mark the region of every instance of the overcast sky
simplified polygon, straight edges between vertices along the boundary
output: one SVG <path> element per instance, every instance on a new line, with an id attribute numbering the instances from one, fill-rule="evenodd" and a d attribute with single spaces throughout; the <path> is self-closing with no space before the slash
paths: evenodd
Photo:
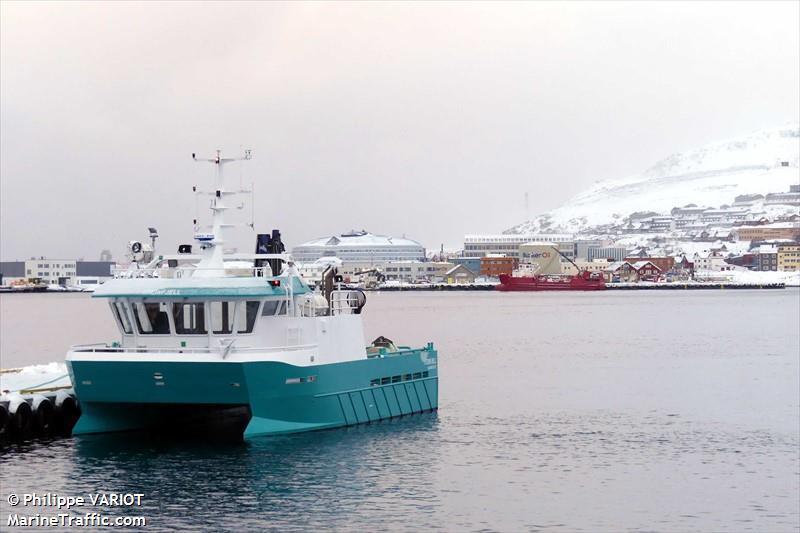
<path id="1" fill-rule="evenodd" d="M 4 261 L 34 256 L 95 259 L 107 247 L 119 258 L 128 239 L 146 237 L 146 226 L 157 226 L 168 252 L 179 242 L 190 242 L 195 206 L 191 185 L 207 186 L 212 170 L 191 161 L 191 152 L 210 155 L 218 147 L 231 154 L 243 147 L 253 149 L 254 158 L 243 170 L 244 182 L 255 181 L 257 228 L 281 228 L 288 245 L 354 228 L 417 239 L 430 249 L 461 244 L 464 233 L 499 232 L 526 219 L 524 194 L 529 191 L 531 216 L 556 207 L 597 180 L 639 173 L 662 157 L 709 142 L 800 119 L 800 2 L 620 3 L 241 3 L 3 3 L 0 10 L 0 255 Z M 255 238 L 245 233 L 247 250 Z"/>

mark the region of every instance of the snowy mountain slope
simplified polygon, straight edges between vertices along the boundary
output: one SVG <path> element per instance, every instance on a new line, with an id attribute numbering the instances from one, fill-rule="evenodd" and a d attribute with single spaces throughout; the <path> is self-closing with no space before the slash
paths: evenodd
<path id="1" fill-rule="evenodd" d="M 673 155 L 659 162 L 640 175 L 622 179 L 603 181 L 575 197 L 562 206 L 508 230 L 507 233 L 565 232 L 576 233 L 607 224 L 617 223 L 634 212 L 651 211 L 667 214 L 674 207 L 692 203 L 702 206 L 718 207 L 724 204 L 731 204 L 737 195 L 788 191 L 790 185 L 800 183 L 800 125 L 795 123 L 781 128 L 758 131 L 746 136 L 711 144 L 696 150 Z M 789 162 L 789 167 L 781 167 L 781 162 Z"/>

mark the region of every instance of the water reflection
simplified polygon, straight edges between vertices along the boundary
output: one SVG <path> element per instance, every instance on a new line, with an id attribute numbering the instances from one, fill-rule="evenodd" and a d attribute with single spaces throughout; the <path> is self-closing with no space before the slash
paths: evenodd
<path id="1" fill-rule="evenodd" d="M 103 435 L 74 438 L 74 445 L 61 450 L 71 456 L 58 463 L 69 466 L 54 483 L 78 491 L 142 492 L 146 494 L 143 513 L 158 517 L 158 523 L 168 529 L 178 524 L 188 528 L 280 525 L 281 529 L 342 526 L 364 518 L 366 509 L 380 507 L 380 515 L 402 514 L 411 510 L 418 516 L 434 512 L 436 508 L 435 486 L 438 422 L 435 412 L 422 415 L 346 429 L 255 439 L 236 444 L 179 440 L 139 435 Z"/>

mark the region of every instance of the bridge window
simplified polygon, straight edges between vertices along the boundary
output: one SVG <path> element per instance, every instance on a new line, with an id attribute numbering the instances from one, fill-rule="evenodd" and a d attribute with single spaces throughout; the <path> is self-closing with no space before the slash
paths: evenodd
<path id="1" fill-rule="evenodd" d="M 204 303 L 177 303 L 173 305 L 173 317 L 177 334 L 206 334 Z"/>
<path id="2" fill-rule="evenodd" d="M 117 318 L 125 334 L 133 334 L 131 323 L 128 315 L 122 302 L 114 302 L 112 307 Z"/>
<path id="3" fill-rule="evenodd" d="M 266 300 L 263 307 L 261 315 L 264 316 L 285 315 L 287 311 L 287 304 L 286 300 Z"/>
<path id="4" fill-rule="evenodd" d="M 251 333 L 253 330 L 256 318 L 258 314 L 260 302 L 258 301 L 237 302 L 236 317 L 237 333 Z"/>
<path id="5" fill-rule="evenodd" d="M 223 302 L 211 301 L 209 305 L 210 318 L 212 331 L 215 334 L 228 334 L 232 333 L 233 325 L 235 304 L 231 302 Z"/>
<path id="6" fill-rule="evenodd" d="M 167 312 L 163 310 L 161 303 L 143 303 L 137 302 L 133 304 L 133 312 L 138 328 L 139 333 L 144 334 L 164 334 L 168 335 L 171 333 L 170 329 L 169 320 Z"/>

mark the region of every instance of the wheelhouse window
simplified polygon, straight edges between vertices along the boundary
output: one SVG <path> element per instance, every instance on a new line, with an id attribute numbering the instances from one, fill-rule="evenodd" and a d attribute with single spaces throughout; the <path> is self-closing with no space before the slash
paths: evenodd
<path id="1" fill-rule="evenodd" d="M 258 314 L 260 303 L 259 301 L 241 301 L 237 303 L 236 316 L 236 329 L 237 333 L 252 333 L 256 318 Z"/>
<path id="2" fill-rule="evenodd" d="M 282 300 L 266 300 L 263 307 L 262 312 L 262 316 L 286 315 L 287 311 L 287 304 L 286 300 L 280 299 Z"/>
<path id="3" fill-rule="evenodd" d="M 125 334 L 133 334 L 132 326 L 125 308 L 123 302 L 113 302 L 112 307 L 114 313 Z"/>
<path id="4" fill-rule="evenodd" d="M 224 301 L 223 302 L 213 301 L 209 303 L 209 313 L 212 331 L 215 334 L 230 334 L 233 329 L 235 303 Z"/>
<path id="5" fill-rule="evenodd" d="M 168 314 L 165 309 L 166 304 L 158 303 L 148 303 L 134 302 L 132 308 L 139 333 L 144 334 L 164 334 L 168 335 L 171 334 Z"/>
<path id="6" fill-rule="evenodd" d="M 173 317 L 177 334 L 206 334 L 204 303 L 173 303 Z"/>

